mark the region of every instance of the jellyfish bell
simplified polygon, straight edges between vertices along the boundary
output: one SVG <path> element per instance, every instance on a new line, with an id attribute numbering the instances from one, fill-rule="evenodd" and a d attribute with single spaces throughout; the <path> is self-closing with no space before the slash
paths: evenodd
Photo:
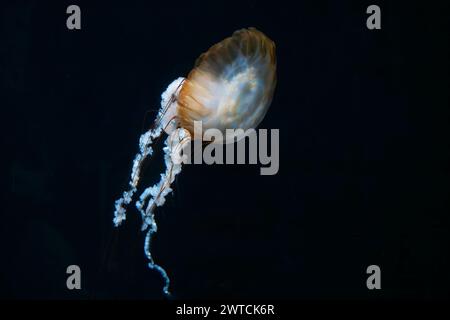
<path id="1" fill-rule="evenodd" d="M 276 83 L 276 68 L 275 45 L 268 37 L 254 28 L 237 30 L 233 35 L 214 45 L 197 59 L 195 66 L 184 81 L 176 80 L 170 85 L 165 93 L 171 92 L 176 98 L 168 108 L 163 122 L 163 126 L 176 115 L 176 119 L 169 127 L 168 134 L 177 126 L 187 129 L 194 137 L 194 121 L 201 121 L 203 130 L 214 128 L 219 130 L 227 137 L 226 129 L 243 129 L 256 128 L 264 117 L 271 103 Z"/>
<path id="2" fill-rule="evenodd" d="M 164 132 L 168 135 L 163 149 L 166 169 L 158 183 L 144 190 L 136 204 L 143 221 L 142 229 L 147 230 L 144 249 L 151 269 L 156 269 L 165 280 L 164 293 L 169 294 L 169 278 L 163 268 L 154 263 L 150 248 L 151 237 L 158 229 L 153 215 L 155 208 L 164 204 L 166 195 L 172 192 L 171 185 L 177 174 L 181 172 L 182 163 L 176 158 L 185 145 L 194 139 L 204 140 L 204 130 L 215 129 L 222 133 L 222 140 L 216 139 L 213 143 L 221 143 L 242 139 L 248 129 L 255 129 L 264 117 L 271 103 L 276 83 L 276 58 L 274 42 L 261 32 L 254 28 L 237 30 L 233 35 L 214 45 L 197 59 L 194 67 L 187 77 L 179 77 L 171 83 L 161 96 L 161 106 L 154 127 L 142 135 L 139 142 L 140 150 L 134 160 L 129 184 L 130 188 L 115 203 L 114 223 L 118 227 L 126 218 L 125 206 L 131 202 L 138 185 L 143 161 L 153 153 L 152 142 Z M 197 136 L 194 123 L 202 123 L 202 132 Z M 244 129 L 242 130 L 226 130 L 228 129 Z"/>

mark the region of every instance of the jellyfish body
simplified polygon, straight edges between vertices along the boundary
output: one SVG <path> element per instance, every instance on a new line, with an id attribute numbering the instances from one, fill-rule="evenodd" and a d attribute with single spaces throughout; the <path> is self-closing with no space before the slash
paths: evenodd
<path id="1" fill-rule="evenodd" d="M 216 44 L 198 58 L 193 69 L 186 78 L 181 77 L 173 81 L 161 96 L 161 106 L 154 127 L 140 137 L 139 145 L 140 149 L 133 162 L 129 188 L 115 203 L 114 224 L 118 227 L 126 218 L 126 206 L 131 202 L 138 185 L 143 161 L 153 153 L 152 142 L 164 132 L 168 135 L 163 148 L 166 170 L 161 175 L 160 181 L 154 185 L 145 189 L 136 204 L 143 221 L 142 230 L 147 230 L 144 248 L 151 269 L 156 269 L 165 280 L 164 293 L 169 294 L 169 278 L 165 270 L 154 262 L 150 248 L 151 236 L 158 230 L 154 215 L 155 208 L 164 204 L 166 196 L 172 192 L 171 185 L 175 178 L 181 171 L 182 166 L 179 161 L 175 161 L 174 156 L 179 155 L 178 151 L 188 144 L 194 137 L 194 121 L 201 121 L 203 130 L 214 128 L 220 130 L 225 138 L 231 133 L 225 129 L 244 129 L 255 128 L 265 116 L 271 102 L 276 83 L 276 67 L 275 44 L 261 32 L 253 28 L 237 30 L 232 36 Z"/>

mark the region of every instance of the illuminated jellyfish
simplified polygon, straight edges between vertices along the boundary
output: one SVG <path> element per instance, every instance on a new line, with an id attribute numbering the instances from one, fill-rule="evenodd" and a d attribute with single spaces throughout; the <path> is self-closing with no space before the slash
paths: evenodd
<path id="1" fill-rule="evenodd" d="M 198 58 L 193 69 L 186 78 L 180 77 L 171 83 L 161 97 L 161 106 L 153 127 L 141 136 L 139 142 L 140 149 L 133 162 L 129 187 L 115 203 L 114 224 L 118 227 L 126 218 L 126 206 L 131 202 L 140 178 L 143 161 L 153 153 L 152 142 L 164 132 L 168 135 L 163 148 L 166 168 L 158 183 L 145 189 L 136 202 L 136 206 L 142 216 L 142 230 L 147 231 L 144 246 L 149 268 L 157 270 L 165 280 L 163 291 L 169 296 L 169 278 L 165 270 L 154 262 L 150 248 L 151 236 L 158 230 L 154 214 L 155 208 L 163 205 L 168 194 L 172 192 L 171 186 L 177 174 L 181 173 L 182 163 L 173 157 L 194 139 L 202 139 L 203 133 L 198 137 L 194 136 L 194 121 L 201 121 L 203 130 L 214 128 L 219 130 L 226 138 L 230 133 L 226 129 L 247 129 L 256 128 L 265 115 L 271 102 L 276 83 L 276 59 L 274 42 L 255 28 L 237 30 L 233 35 L 216 44 Z"/>

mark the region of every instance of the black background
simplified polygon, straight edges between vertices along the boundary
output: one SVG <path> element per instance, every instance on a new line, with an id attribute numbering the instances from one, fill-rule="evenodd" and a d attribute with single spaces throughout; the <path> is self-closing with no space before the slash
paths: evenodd
<path id="1" fill-rule="evenodd" d="M 449 298 L 448 135 L 448 11 L 429 2 L 329 1 L 297 1 L 298 3 L 248 1 L 211 3 L 160 1 L 51 2 L 37 1 L 2 1 L 0 51 L 2 147 L 0 245 L 0 298 L 161 298 L 162 279 L 156 272 L 148 270 L 143 252 L 143 236 L 137 211 L 131 206 L 126 223 L 118 229 L 112 228 L 113 203 L 125 188 L 140 134 L 151 125 L 161 94 L 172 80 L 189 72 L 198 55 L 239 28 L 255 26 L 277 43 L 278 83 L 271 107 L 260 128 L 280 128 L 280 170 L 276 176 L 260 176 L 258 165 L 210 166 L 185 166 L 166 205 L 157 211 L 159 229 L 152 246 L 154 257 L 170 273 L 174 298 L 307 298 L 332 299 Z M 66 287 L 66 266 L 77 263 L 82 269 L 82 291 L 69 291 Z M 366 267 L 374 263 L 382 267 L 382 290 L 370 292 L 366 287 Z M 383 29 L 371 31 L 366 28 L 366 7 L 371 4 L 381 5 Z M 79 4 L 82 14 L 82 30 L 72 32 L 66 28 L 67 5 Z M 159 156 L 147 164 L 143 186 L 153 184 L 163 167 Z"/>

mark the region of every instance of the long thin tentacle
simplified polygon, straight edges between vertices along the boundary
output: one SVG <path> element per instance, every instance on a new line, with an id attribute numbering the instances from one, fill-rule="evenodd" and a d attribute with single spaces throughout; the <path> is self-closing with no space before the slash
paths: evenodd
<path id="1" fill-rule="evenodd" d="M 179 91 L 184 80 L 184 78 L 180 77 L 171 83 L 166 90 L 161 96 L 161 106 L 155 121 L 155 127 L 149 130 L 140 136 L 139 143 L 139 147 L 140 151 L 136 155 L 133 161 L 132 171 L 129 183 L 129 189 L 123 192 L 122 197 L 115 201 L 115 209 L 113 222 L 116 227 L 120 225 L 126 218 L 126 207 L 132 200 L 132 198 L 137 189 L 140 177 L 141 170 L 144 160 L 153 153 L 152 144 L 155 139 L 160 136 L 169 124 L 176 123 L 176 121 L 173 117 L 166 119 L 167 123 L 163 121 L 169 109 L 174 107 L 174 100 Z"/>
<path id="2" fill-rule="evenodd" d="M 136 154 L 133 163 L 131 175 L 129 183 L 129 189 L 123 193 L 122 197 L 115 201 L 115 208 L 114 217 L 113 221 L 116 227 L 120 225 L 122 221 L 126 219 L 126 211 L 125 207 L 132 201 L 132 198 L 137 189 L 140 177 L 141 168 L 144 161 L 147 157 L 152 155 L 153 151 L 151 146 L 154 139 L 161 135 L 162 131 L 161 125 L 153 129 L 148 131 L 141 136 L 139 142 L 140 152 Z"/>
<path id="3" fill-rule="evenodd" d="M 180 157 L 182 149 L 191 139 L 188 131 L 179 127 L 166 139 L 164 148 L 166 169 L 165 173 L 161 174 L 161 180 L 156 184 L 146 189 L 142 194 L 136 204 L 136 206 L 140 212 L 143 220 L 142 231 L 148 228 L 144 247 L 146 255 L 149 261 L 149 268 L 157 270 L 161 275 L 165 281 L 165 285 L 163 290 L 165 294 L 169 294 L 169 287 L 170 281 L 166 271 L 160 266 L 155 263 L 151 254 L 150 245 L 151 236 L 157 231 L 157 226 L 154 215 L 154 211 L 156 207 L 161 206 L 165 203 L 165 197 L 172 192 L 171 186 L 177 174 L 181 172 L 182 161 Z M 145 210 L 143 209 L 147 198 L 149 198 L 147 206 Z"/>

